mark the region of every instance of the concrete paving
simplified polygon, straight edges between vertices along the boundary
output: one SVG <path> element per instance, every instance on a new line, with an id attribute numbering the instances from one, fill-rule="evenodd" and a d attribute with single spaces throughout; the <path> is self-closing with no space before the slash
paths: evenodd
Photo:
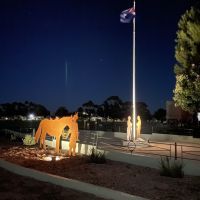
<path id="1" fill-rule="evenodd" d="M 180 136 L 180 138 L 177 136 L 166 136 L 166 133 L 162 139 L 162 134 L 158 134 L 158 137 L 155 133 L 153 136 L 151 134 L 147 135 L 142 135 L 146 140 L 145 145 L 141 145 L 137 142 L 135 148 L 129 147 L 126 141 L 126 133 L 103 132 L 101 131 L 83 131 L 81 130 L 79 134 L 79 139 L 80 143 L 84 144 L 88 144 L 96 146 L 100 149 L 109 150 L 113 150 L 125 152 L 134 154 L 138 154 L 156 156 L 160 157 L 161 156 L 166 156 L 179 159 L 200 160 L 200 140 L 196 139 L 192 140 L 191 136 L 186 136 L 184 141 L 184 136 Z M 147 140 L 150 142 L 147 144 Z M 196 143 L 191 143 L 193 141 Z M 176 146 L 175 144 L 176 141 Z"/>

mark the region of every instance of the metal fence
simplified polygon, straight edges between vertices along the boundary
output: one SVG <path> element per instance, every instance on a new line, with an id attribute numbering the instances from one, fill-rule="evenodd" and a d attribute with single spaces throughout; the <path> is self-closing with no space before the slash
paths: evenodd
<path id="1" fill-rule="evenodd" d="M 88 133 L 91 135 L 87 135 L 87 140 L 84 141 L 84 138 L 81 139 L 80 142 L 86 142 L 100 149 L 108 150 L 121 151 L 128 153 L 134 154 L 138 154 L 156 156 L 162 157 L 163 156 L 175 159 L 175 160 L 180 159 L 184 159 L 195 160 L 200 161 L 200 144 L 185 144 L 174 142 L 166 142 L 148 141 L 136 142 L 130 143 L 125 140 L 117 138 L 113 138 L 113 136 L 109 136 L 109 134 L 105 135 L 98 135 L 98 132 L 94 132 L 92 131 Z M 91 136 L 91 140 L 89 139 Z"/>
<path id="2" fill-rule="evenodd" d="M 183 144 L 174 142 L 174 143 L 161 142 L 153 141 L 148 141 L 148 145 L 144 147 L 136 145 L 133 153 L 145 154 L 149 155 L 162 156 L 167 156 L 176 159 L 182 159 L 199 160 L 200 162 L 200 145 L 196 144 Z M 105 127 L 109 127 L 110 128 L 105 130 L 111 130 L 109 132 L 103 136 L 99 135 L 98 136 L 98 132 L 94 131 L 98 127 L 93 127 L 93 130 L 90 131 L 81 138 L 80 142 L 91 144 L 98 147 L 98 148 L 115 150 L 124 151 L 128 152 L 129 150 L 127 145 L 124 145 L 125 140 L 123 140 L 119 138 L 115 138 L 113 134 L 114 133 L 113 129 L 122 129 L 126 127 L 120 127 L 124 124 L 118 123 L 118 124 L 114 126 L 111 124 L 107 123 L 103 128 L 100 126 L 104 131 Z M 3 132 L 10 135 L 14 135 L 18 137 L 24 137 L 25 134 L 29 134 L 34 135 L 35 131 L 35 129 L 31 128 L 22 128 L 18 130 L 1 129 L 1 132 Z M 123 132 L 121 131 L 116 131 L 119 132 Z"/>
<path id="3" fill-rule="evenodd" d="M 187 135 L 195 135 L 196 137 L 200 136 L 200 129 L 194 133 L 194 129 L 190 125 L 186 126 L 173 125 L 156 122 L 146 121 L 142 121 L 141 133 L 144 134 L 159 133 L 166 134 Z M 78 121 L 79 129 L 82 130 L 104 131 L 119 132 L 124 132 L 124 134 L 127 130 L 127 122 L 125 121 L 101 121 L 99 120 L 95 121 L 91 121 L 88 119 L 79 119 Z M 0 123 L 0 129 L 8 129 L 21 132 L 24 131 L 19 129 L 33 128 L 37 129 L 39 125 L 40 121 L 31 121 L 11 120 L 1 120 Z M 198 133 L 199 130 L 199 135 Z"/>
<path id="4" fill-rule="evenodd" d="M 16 130 L 5 129 L 1 129 L 1 130 L 0 132 L 8 136 L 15 136 L 15 138 L 22 138 L 27 134 L 29 134 L 33 136 L 35 135 L 35 129 L 33 128 L 22 128 L 16 131 Z"/>
<path id="5" fill-rule="evenodd" d="M 166 134 L 185 135 L 191 136 L 195 134 L 196 137 L 200 136 L 200 128 L 197 132 L 199 131 L 199 134 L 194 133 L 194 128 L 190 126 L 182 126 L 159 123 L 142 121 L 141 133 L 144 134 L 159 133 Z M 117 121 L 109 122 L 94 121 L 84 120 L 80 120 L 78 121 L 79 127 L 79 129 L 84 130 L 106 131 L 119 132 L 127 132 L 127 122 L 115 122 Z"/>
<path id="6" fill-rule="evenodd" d="M 195 144 L 192 145 L 178 144 L 176 146 L 177 152 L 179 147 L 180 149 L 180 155 L 176 154 L 177 156 L 175 157 L 183 159 L 195 160 L 199 160 L 200 162 L 200 146 Z"/>

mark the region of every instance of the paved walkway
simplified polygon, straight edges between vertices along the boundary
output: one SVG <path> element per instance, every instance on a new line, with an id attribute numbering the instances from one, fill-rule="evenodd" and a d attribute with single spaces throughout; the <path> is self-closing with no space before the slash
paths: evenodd
<path id="1" fill-rule="evenodd" d="M 79 134 L 79 139 L 81 143 L 92 144 L 90 145 L 98 146 L 98 148 L 108 150 L 112 150 L 121 151 L 134 154 L 138 154 L 156 156 L 163 156 L 174 157 L 182 159 L 197 160 L 200 162 L 200 144 L 181 143 L 177 143 L 173 142 L 164 142 L 150 141 L 149 144 L 146 140 L 145 145 L 141 145 L 137 142 L 135 148 L 132 147 L 128 148 L 127 142 L 124 140 L 120 138 L 116 138 L 112 133 L 104 134 L 103 136 L 99 135 L 97 136 L 96 132 L 92 131 L 83 131 L 85 132 Z"/>

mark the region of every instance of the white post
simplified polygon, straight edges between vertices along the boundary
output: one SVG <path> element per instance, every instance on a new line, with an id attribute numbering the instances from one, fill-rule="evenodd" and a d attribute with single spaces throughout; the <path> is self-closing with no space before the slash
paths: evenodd
<path id="1" fill-rule="evenodd" d="M 132 90 L 133 95 L 132 99 L 133 103 L 132 121 L 133 121 L 132 125 L 133 129 L 132 127 L 133 133 L 133 140 L 135 140 L 136 134 L 136 74 L 135 59 L 135 16 L 133 19 L 133 84 L 132 82 L 133 92 Z M 133 7 L 135 12 L 135 0 L 134 0 Z"/>
<path id="2" fill-rule="evenodd" d="M 35 135 L 35 128 L 33 128 L 32 133 L 33 138 Z"/>

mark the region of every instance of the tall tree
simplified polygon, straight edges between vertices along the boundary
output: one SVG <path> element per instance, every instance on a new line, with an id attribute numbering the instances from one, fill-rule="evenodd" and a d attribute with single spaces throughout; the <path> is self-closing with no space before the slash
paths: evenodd
<path id="1" fill-rule="evenodd" d="M 62 106 L 58 108 L 55 113 L 55 116 L 62 117 L 67 116 L 69 113 L 67 109 L 65 108 L 67 107 Z"/>
<path id="2" fill-rule="evenodd" d="M 132 108 L 132 102 L 128 101 L 127 101 L 123 103 L 122 108 L 122 112 L 123 118 L 127 119 L 128 116 L 132 116 L 132 110 L 133 106 Z"/>
<path id="3" fill-rule="evenodd" d="M 45 117 L 50 115 L 50 112 L 46 109 L 47 108 L 42 105 L 38 104 L 36 104 L 34 109 L 33 112 L 35 112 L 36 115 L 40 116 L 44 116 Z"/>
<path id="4" fill-rule="evenodd" d="M 123 115 L 122 111 L 122 107 L 123 103 L 121 99 L 117 96 L 111 96 L 109 97 L 104 101 L 103 105 L 105 117 L 109 117 L 113 119 L 122 119 Z"/>
<path id="5" fill-rule="evenodd" d="M 155 112 L 153 115 L 154 118 L 161 121 L 162 122 L 166 120 L 166 110 L 162 108 L 160 108 L 156 111 Z"/>
<path id="6" fill-rule="evenodd" d="M 96 115 L 97 105 L 94 104 L 93 101 L 89 100 L 89 101 L 85 103 L 82 105 L 83 111 L 85 111 L 89 116 Z"/>
<path id="7" fill-rule="evenodd" d="M 174 67 L 174 71 L 176 76 L 176 85 L 174 91 L 174 97 L 175 105 L 180 106 L 183 110 L 188 111 L 196 116 L 196 114 L 200 109 L 200 8 L 199 4 L 184 13 L 181 18 L 178 24 L 177 38 L 176 41 L 175 53 L 176 63 Z"/>
<path id="8" fill-rule="evenodd" d="M 146 103 L 142 102 L 136 102 L 136 107 L 137 115 L 139 115 L 143 121 L 150 120 L 151 118 L 151 114 Z"/>

